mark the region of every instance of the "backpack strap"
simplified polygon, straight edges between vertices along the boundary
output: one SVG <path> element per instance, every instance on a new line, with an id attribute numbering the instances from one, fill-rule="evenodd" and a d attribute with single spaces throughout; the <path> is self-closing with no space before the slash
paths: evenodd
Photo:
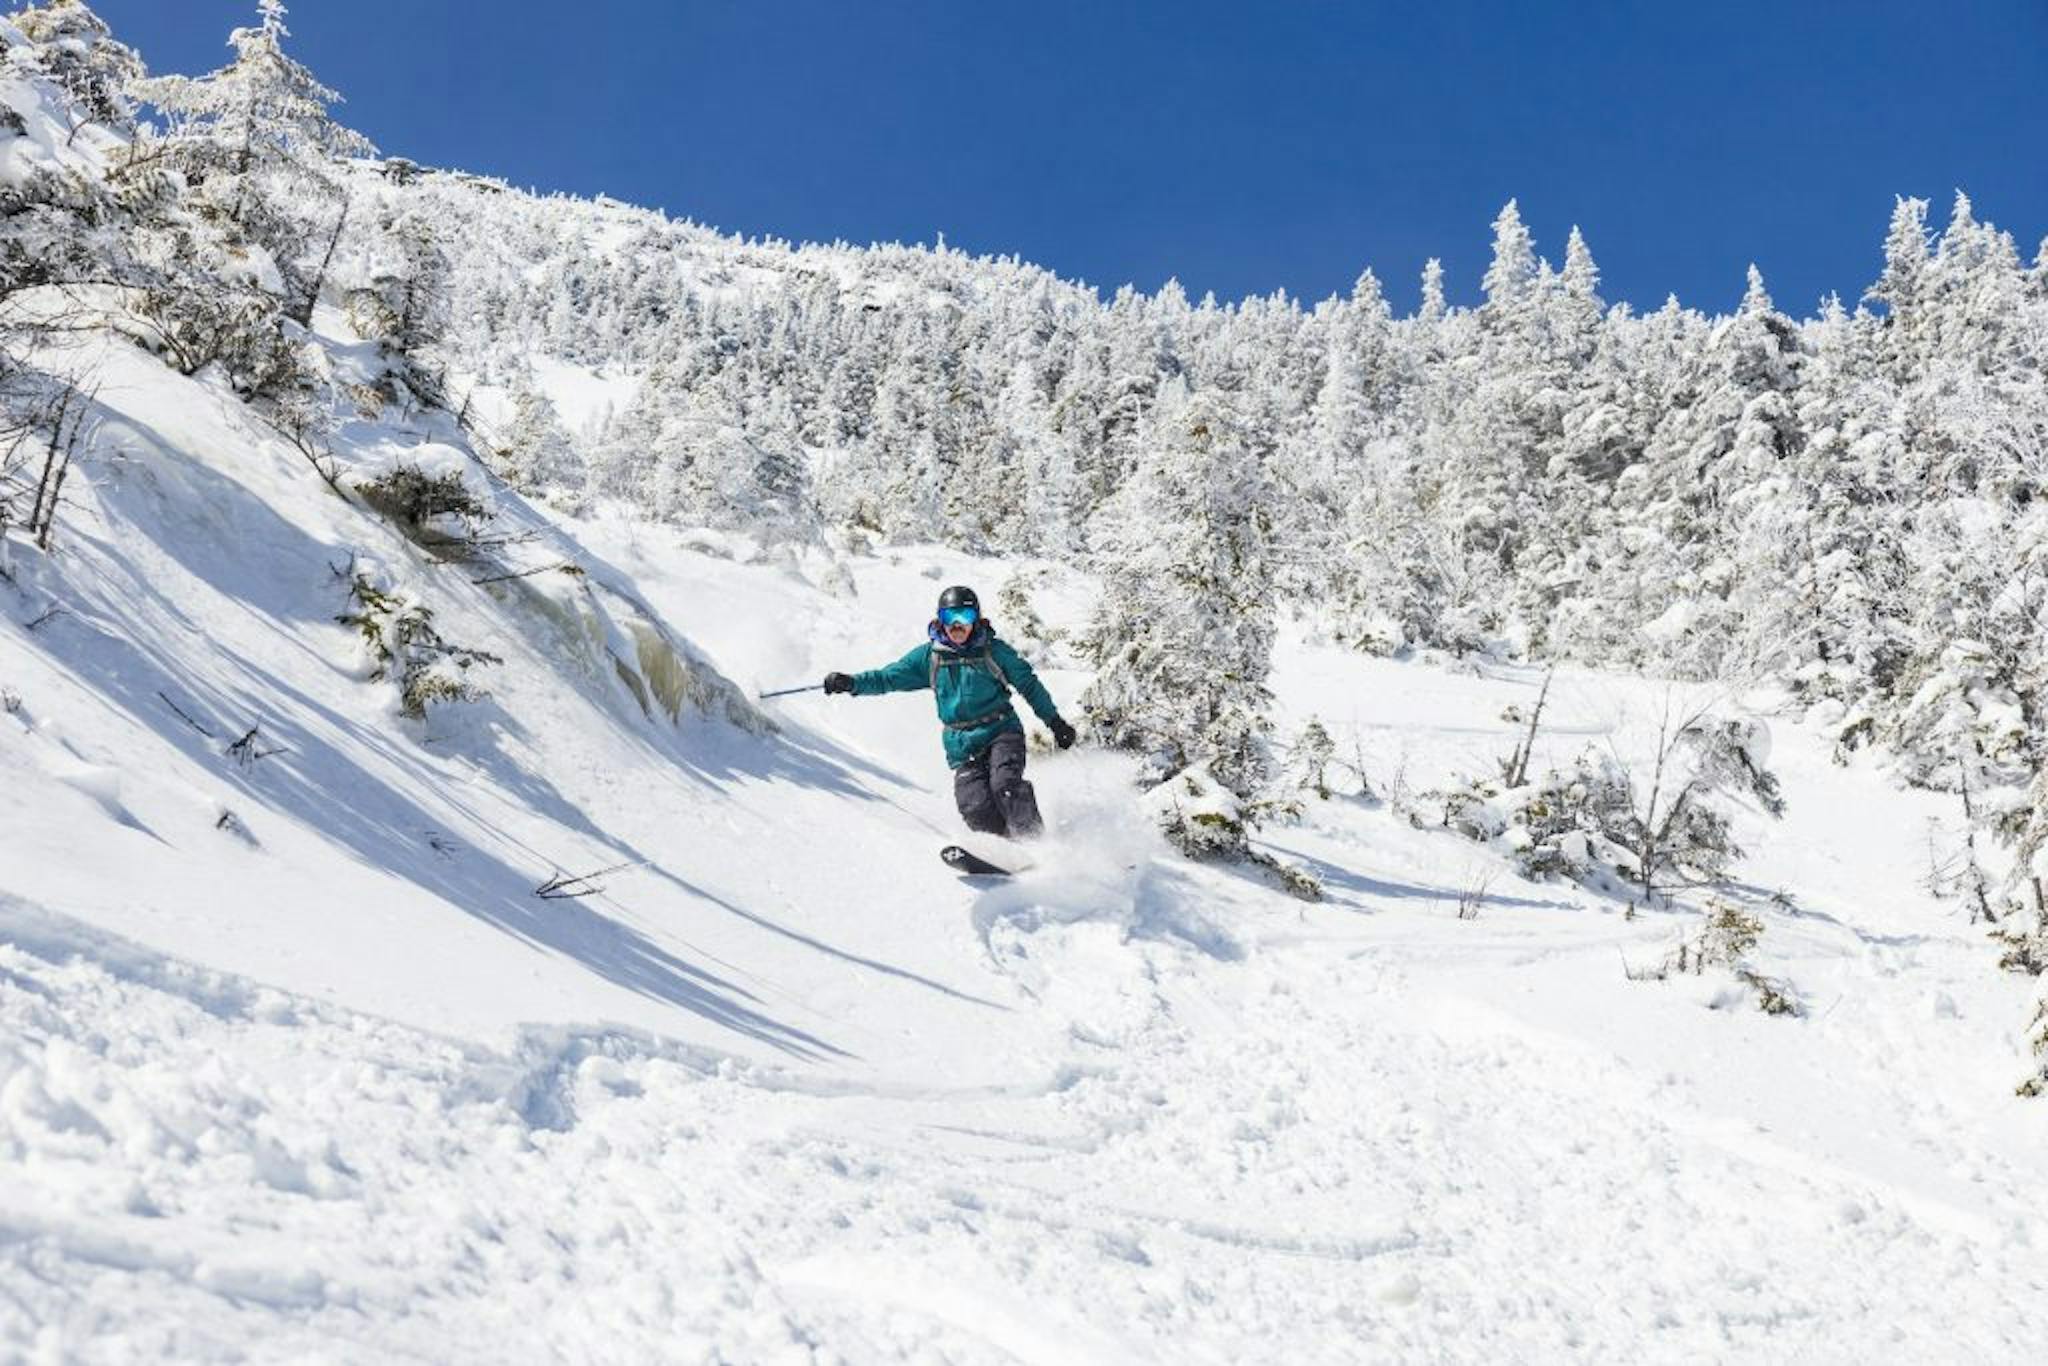
<path id="1" fill-rule="evenodd" d="M 991 676 L 998 682 L 1007 698 L 1014 690 L 999 662 L 993 654 L 993 640 L 981 656 Z"/>
<path id="2" fill-rule="evenodd" d="M 1015 691 L 990 648 L 975 654 L 957 654 L 942 652 L 936 645 L 928 646 L 928 687 L 935 692 L 940 670 L 946 667 L 978 667 L 998 682 L 1006 699 Z"/>

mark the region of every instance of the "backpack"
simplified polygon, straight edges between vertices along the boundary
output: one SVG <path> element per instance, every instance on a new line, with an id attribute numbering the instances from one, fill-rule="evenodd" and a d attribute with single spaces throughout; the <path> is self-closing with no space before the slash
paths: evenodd
<path id="1" fill-rule="evenodd" d="M 977 668 L 995 680 L 1003 692 L 1004 699 L 1001 707 L 983 716 L 962 721 L 942 721 L 945 728 L 964 731 L 978 729 L 1001 718 L 1013 708 L 1010 699 L 1014 691 L 1001 666 L 993 657 L 991 642 L 975 653 L 958 653 L 942 650 L 935 644 L 928 648 L 928 685 L 935 694 L 938 677 L 942 669 L 960 667 Z"/>

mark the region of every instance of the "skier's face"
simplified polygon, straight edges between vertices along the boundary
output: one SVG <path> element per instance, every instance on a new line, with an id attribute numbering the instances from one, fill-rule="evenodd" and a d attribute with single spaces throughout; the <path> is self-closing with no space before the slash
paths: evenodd
<path id="1" fill-rule="evenodd" d="M 970 604 L 950 607 L 942 606 L 938 613 L 939 624 L 947 640 L 956 647 L 964 644 L 971 636 L 978 620 L 978 609 Z"/>

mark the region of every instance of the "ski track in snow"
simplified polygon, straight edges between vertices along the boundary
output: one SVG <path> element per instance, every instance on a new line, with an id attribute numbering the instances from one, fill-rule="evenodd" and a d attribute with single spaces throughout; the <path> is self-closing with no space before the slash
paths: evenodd
<path id="1" fill-rule="evenodd" d="M 1071 1015 L 1076 1063 L 1006 1091 L 807 1084 L 803 1076 L 629 1033 L 537 1030 L 507 1055 L 135 954 L 114 966 L 43 943 L 0 950 L 0 1156 L 12 1171 L 0 1231 L 0 1341 L 182 1359 L 307 1353 L 338 1359 L 655 1356 L 694 1359 L 947 1357 L 996 1360 L 1242 1358 L 1700 1356 L 1757 1351 L 1842 1360 L 1874 1349 L 1901 1359 L 2008 1360 L 2041 1311 L 2029 1204 L 2004 1171 L 1944 1191 L 1897 1186 L 1699 1107 L 1678 1076 L 1648 1076 L 1586 1041 L 1547 1037 L 1480 1003 L 1416 987 L 1412 969 L 1283 952 L 1232 968 L 1228 982 L 1190 979 L 1184 952 L 1078 923 L 1040 933 L 1025 951 L 1058 967 L 1047 1012 Z M 1941 1155 L 1968 1162 L 1969 1144 L 1951 1132 Z M 8 930 L 36 918 L 10 901 Z"/>
<path id="2" fill-rule="evenodd" d="M 1373 1360 L 2030 1360 L 2047 1335 L 2048 1119 L 2013 1095 L 2028 993 L 1960 914 L 1916 891 L 1927 804 L 1784 727 L 1776 758 L 1792 808 L 1782 826 L 1744 816 L 1740 898 L 1768 924 L 1758 962 L 1798 991 L 1803 1018 L 1766 1018 L 1722 976 L 1633 983 L 1696 919 L 1515 879 L 1494 854 L 1351 797 L 1266 833 L 1272 851 L 1321 875 L 1330 900 L 1306 908 L 1249 876 L 1174 860 L 1134 812 L 1124 761 L 1081 751 L 1032 761 L 1054 829 L 1032 870 L 997 886 L 963 886 L 933 856 L 955 824 L 927 700 L 796 698 L 764 738 L 700 717 L 652 723 L 534 598 L 417 566 L 449 637 L 505 654 L 489 703 L 408 729 L 353 662 L 328 566 L 354 548 L 404 567 L 407 548 L 315 482 L 230 402 L 135 355 L 109 355 L 102 397 L 137 459 L 85 467 L 61 571 L 24 558 L 0 631 L 0 679 L 22 698 L 0 734 L 0 1357 L 34 1360 L 1336 1361 Z M 602 515 L 549 530 L 548 551 L 587 565 L 617 617 L 650 613 L 750 689 L 881 662 L 915 639 L 937 587 L 1006 573 L 941 550 L 903 546 L 855 563 L 853 598 L 814 588 L 804 560 L 749 564 L 683 549 L 672 532 Z M 1386 789 L 1488 771 L 1514 730 L 1493 720 L 1535 677 L 1389 664 L 1289 640 L 1276 666 L 1283 731 L 1316 714 Z M 1541 762 L 1639 740 L 1662 695 L 1646 681 L 1561 675 Z M 588 899 L 534 899 L 541 878 L 624 864 Z M 221 749 L 257 719 L 288 753 L 238 766 Z M 1051 659 L 1044 676 L 1069 707 L 1086 680 Z M 72 609 L 31 637 L 20 625 L 58 599 Z M 1052 598 L 1086 602 L 1085 587 L 1053 567 Z M 422 434 L 356 432 L 365 447 Z"/>

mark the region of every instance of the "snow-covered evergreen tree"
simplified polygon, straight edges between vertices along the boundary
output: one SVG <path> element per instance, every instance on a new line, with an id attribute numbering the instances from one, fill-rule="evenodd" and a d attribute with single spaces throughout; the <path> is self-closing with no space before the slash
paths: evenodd
<path id="1" fill-rule="evenodd" d="M 418 398 L 436 402 L 442 397 L 443 359 L 438 350 L 446 336 L 452 313 L 449 258 L 441 246 L 437 226 L 419 209 L 394 206 L 382 219 L 366 270 L 368 280 L 350 293 L 347 303 L 350 322 L 364 337 L 378 341 L 400 365 L 402 379 Z"/>
<path id="2" fill-rule="evenodd" d="M 554 492 L 573 502 L 582 495 L 587 477 L 581 454 L 563 425 L 553 403 L 534 386 L 529 376 L 512 389 L 511 413 L 498 446 L 499 471 L 515 488 L 531 492 Z"/>
<path id="3" fill-rule="evenodd" d="M 370 140 L 337 122 L 329 110 L 341 98 L 284 51 L 286 6 L 279 0 L 258 0 L 260 24 L 231 32 L 234 61 L 204 77 L 162 76 L 137 82 L 134 92 L 165 117 L 162 148 L 198 192 L 197 208 L 223 220 L 267 255 L 293 316 L 303 321 L 314 307 L 326 246 L 345 207 L 336 159 L 372 153 Z M 147 161 L 156 153 L 139 149 L 137 159 Z"/>
<path id="4" fill-rule="evenodd" d="M 115 39 L 106 23 L 82 0 L 45 0 L 8 16 L 31 44 L 43 71 L 67 96 L 75 119 L 71 135 L 75 139 L 80 128 L 93 122 L 121 135 L 132 134 L 136 123 L 129 92 L 146 74 L 142 59 L 133 49 Z"/>
<path id="5" fill-rule="evenodd" d="M 1930 254 L 1926 225 L 1927 201 L 1902 196 L 1897 200 L 1884 245 L 1884 269 L 1866 297 L 1886 305 L 1884 361 L 1894 381 L 1907 382 L 1917 373 L 1930 352 L 1934 330 L 1931 316 Z"/>
<path id="6" fill-rule="evenodd" d="M 1159 777 L 1198 763 L 1240 800 L 1258 796 L 1269 776 L 1269 675 L 1276 618 L 1268 490 L 1258 435 L 1248 428 L 1231 390 L 1219 387 L 1191 395 L 1178 383 L 1168 388 L 1147 423 L 1144 463 L 1110 510 L 1104 534 L 1102 603 L 1083 646 L 1099 673 L 1082 701 L 1094 733 L 1106 743 L 1142 754 Z"/>

